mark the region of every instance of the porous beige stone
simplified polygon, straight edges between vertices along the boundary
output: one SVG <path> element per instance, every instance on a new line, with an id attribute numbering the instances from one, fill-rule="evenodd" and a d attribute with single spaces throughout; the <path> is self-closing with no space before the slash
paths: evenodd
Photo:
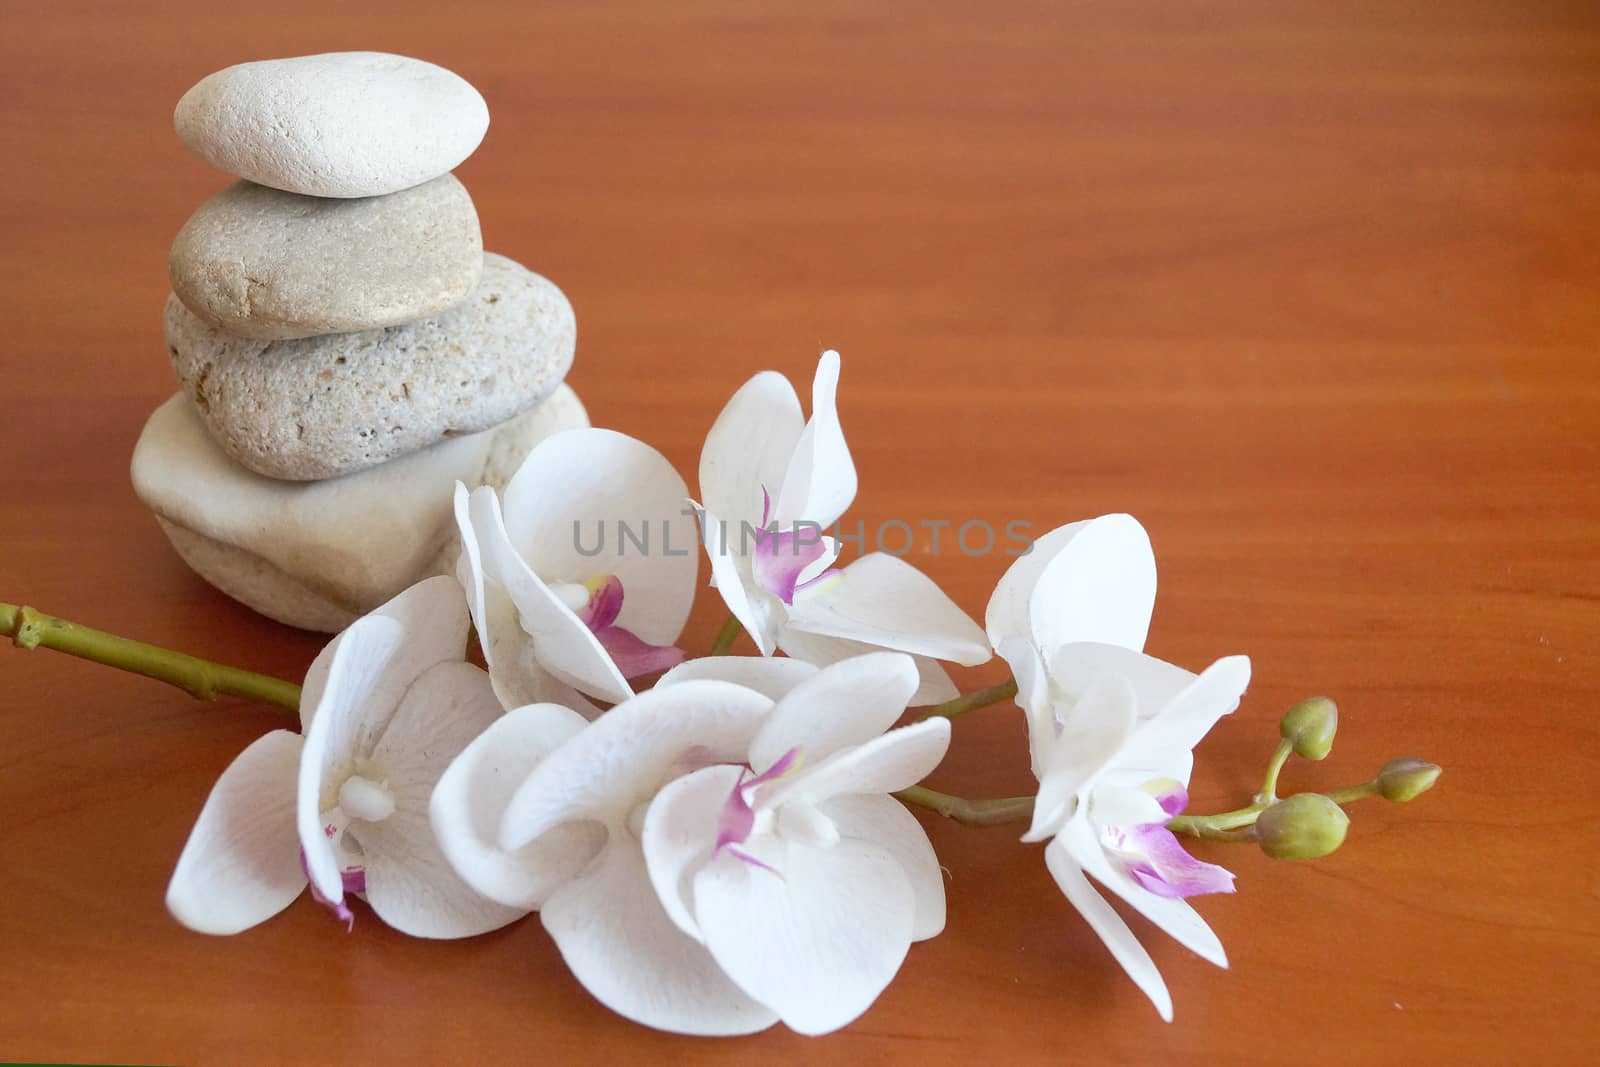
<path id="1" fill-rule="evenodd" d="M 169 355 L 180 383 L 217 443 L 240 464 L 267 477 L 291 480 L 323 479 L 361 470 L 451 438 L 488 429 L 532 407 L 558 387 L 571 365 L 577 327 L 570 303 L 555 285 L 511 260 L 486 253 L 480 285 L 465 303 L 441 315 L 384 329 L 279 341 L 242 338 L 226 333 L 196 316 L 175 295 L 167 301 L 164 322 Z"/>

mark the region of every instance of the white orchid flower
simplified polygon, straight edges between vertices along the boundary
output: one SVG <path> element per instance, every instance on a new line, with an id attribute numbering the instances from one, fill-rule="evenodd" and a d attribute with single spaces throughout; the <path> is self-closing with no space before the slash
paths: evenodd
<path id="1" fill-rule="evenodd" d="M 633 695 L 627 679 L 667 669 L 683 659 L 682 651 L 673 647 L 689 614 L 698 568 L 694 522 L 685 505 L 686 486 L 665 458 L 644 443 L 610 430 L 583 428 L 552 435 L 534 448 L 498 498 L 492 488 L 456 489 L 455 511 L 463 548 L 457 569 L 496 691 L 506 708 L 539 702 L 560 703 L 592 717 L 598 712 L 582 694 L 616 703 Z"/>
<path id="2" fill-rule="evenodd" d="M 362 895 L 385 923 L 412 936 L 442 938 L 468 937 L 502 926 L 522 913 L 483 899 L 457 877 L 434 837 L 426 809 L 437 778 L 455 756 L 502 713 L 485 673 L 462 660 L 469 620 L 458 587 L 450 578 L 433 578 L 414 586 L 346 629 L 313 661 L 301 693 L 302 734 L 276 729 L 252 744 L 229 766 L 213 789 L 176 866 L 167 894 L 168 909 L 184 926 L 210 934 L 235 934 L 283 911 L 310 883 L 314 897 L 350 923 L 349 897 Z"/>
<path id="3" fill-rule="evenodd" d="M 1019 703 L 1027 715 L 1033 768 L 1040 783 L 1031 826 L 1023 841 L 1049 841 L 1045 860 L 1057 884 L 1164 1018 L 1172 1020 L 1171 997 L 1149 954 L 1086 877 L 1086 873 L 1185 946 L 1217 966 L 1228 966 L 1221 942 L 1184 898 L 1234 890 L 1232 873 L 1190 857 L 1165 824 L 1186 807 L 1193 748 L 1220 718 L 1235 708 L 1251 674 L 1247 657 L 1224 657 L 1198 676 L 1142 653 L 1156 588 L 1154 559 L 1144 529 L 1128 515 L 1113 515 L 1064 527 L 1045 536 L 1001 578 L 985 619 L 991 640 L 1014 669 Z"/>
<path id="4" fill-rule="evenodd" d="M 707 435 L 700 464 L 702 538 L 712 566 L 712 582 L 764 656 L 779 650 L 823 666 L 878 648 L 905 652 L 915 657 L 921 679 L 912 704 L 935 703 L 958 695 L 937 659 L 975 666 L 991 656 L 980 629 L 923 573 L 893 555 L 874 552 L 841 569 L 832 569 L 841 546 L 823 531 L 835 524 L 854 499 L 858 479 L 838 418 L 835 398 L 840 368 L 838 352 L 823 353 L 814 378 L 811 419 L 805 422 L 795 390 L 784 376 L 771 371 L 757 374 L 735 393 Z"/>
<path id="5" fill-rule="evenodd" d="M 890 793 L 920 781 L 940 762 L 949 744 L 949 722 L 941 718 L 890 730 L 919 683 L 916 668 L 903 653 L 874 653 L 824 668 L 783 695 L 755 733 L 744 765 L 715 765 L 691 773 L 664 787 L 646 813 L 642 837 L 646 866 L 667 914 L 682 932 L 705 946 L 719 967 L 743 991 L 801 1034 L 823 1034 L 843 1027 L 867 1010 L 897 972 L 912 942 L 936 936 L 945 926 L 945 899 L 939 863 L 919 822 Z"/>
<path id="6" fill-rule="evenodd" d="M 440 780 L 430 808 L 436 830 L 461 877 L 485 896 L 511 907 L 537 909 L 573 974 L 600 1002 L 626 1017 L 654 1028 L 689 1034 L 739 1034 L 765 1029 L 778 1016 L 747 996 L 722 972 L 706 949 L 680 930 L 668 916 L 650 883 L 640 839 L 647 807 L 660 788 L 686 772 L 717 763 L 740 763 L 773 700 L 752 689 L 716 680 L 691 680 L 655 688 L 617 705 L 590 723 L 568 708 L 546 702 L 511 710 L 465 750 Z"/>
<path id="7" fill-rule="evenodd" d="M 725 658 L 691 661 L 665 674 L 653 690 L 618 705 L 590 724 L 568 709 L 546 704 L 513 710 L 465 750 L 441 780 L 432 804 L 434 824 L 461 876 L 481 892 L 511 907 L 537 908 L 573 973 L 598 1000 L 629 1019 L 663 1030 L 693 1034 L 749 1034 L 781 1020 L 807 1034 L 834 1029 L 861 1014 L 893 976 L 912 940 L 935 935 L 943 926 L 944 902 L 939 868 L 919 823 L 885 792 L 914 783 L 937 763 L 948 743 L 948 723 L 942 719 L 885 734 L 917 682 L 909 658 L 882 654 L 821 671 L 800 661 Z"/>

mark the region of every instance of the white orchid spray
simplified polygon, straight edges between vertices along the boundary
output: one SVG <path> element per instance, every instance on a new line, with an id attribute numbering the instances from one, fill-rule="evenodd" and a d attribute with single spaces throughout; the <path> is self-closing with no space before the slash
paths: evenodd
<path id="1" fill-rule="evenodd" d="M 894 555 L 872 552 L 843 568 L 834 569 L 840 540 L 827 534 L 854 500 L 858 479 L 837 413 L 836 394 L 841 365 L 837 351 L 822 354 L 813 382 L 811 419 L 803 419 L 797 394 L 785 376 L 770 371 L 757 374 L 735 393 L 710 430 L 700 458 L 700 519 L 714 584 L 733 616 L 766 656 L 778 650 L 821 666 L 879 648 L 912 654 L 921 678 L 913 704 L 941 703 L 959 692 L 937 660 L 975 666 L 991 658 L 980 628 L 923 573 Z"/>
<path id="2" fill-rule="evenodd" d="M 669 463 L 654 448 L 614 431 L 584 428 L 565 431 L 544 440 L 531 451 L 499 497 L 490 487 L 456 488 L 455 510 L 462 546 L 458 569 L 496 691 L 506 708 L 548 700 L 576 708 L 590 717 L 598 713 L 584 695 L 615 703 L 633 695 L 627 679 L 665 670 L 681 661 L 684 653 L 674 646 L 690 611 L 698 567 L 693 522 L 683 503 L 688 491 Z"/>
<path id="3" fill-rule="evenodd" d="M 1152 958 L 1104 894 L 1108 893 L 1207 960 L 1226 967 L 1224 948 L 1188 900 L 1235 889 L 1231 872 L 1188 851 L 1180 838 L 1252 843 L 1271 858 L 1314 859 L 1342 845 L 1349 822 L 1343 806 L 1369 796 L 1407 802 L 1432 786 L 1441 769 L 1420 759 L 1393 759 L 1369 780 L 1342 790 L 1278 797 L 1278 777 L 1290 757 L 1326 758 L 1338 727 L 1333 701 L 1312 697 L 1285 713 L 1260 791 L 1237 809 L 1206 815 L 1187 811 L 1194 747 L 1242 699 L 1251 663 L 1232 655 L 1195 674 L 1145 654 L 1157 580 L 1147 533 L 1130 515 L 1111 515 L 1054 529 L 1003 573 L 980 628 L 922 572 L 882 552 L 836 567 L 840 541 L 824 532 L 854 500 L 857 475 L 835 410 L 839 356 L 826 352 L 817 367 L 809 422 L 786 378 L 767 371 L 740 388 L 711 428 L 700 463 L 700 525 L 715 587 L 733 616 L 706 658 L 688 659 L 678 645 L 698 582 L 694 516 L 683 480 L 654 448 L 610 430 L 568 430 L 538 444 L 503 492 L 455 490 L 461 553 L 455 576 L 426 580 L 350 626 L 313 661 L 301 687 L 0 603 L 0 631 L 22 648 L 50 647 L 168 681 L 206 699 L 225 692 L 299 711 L 300 731 L 274 730 L 248 747 L 218 779 L 178 860 L 166 901 L 183 925 L 212 935 L 245 931 L 287 908 L 305 891 L 349 925 L 359 898 L 393 928 L 421 938 L 465 938 L 536 912 L 577 981 L 612 1011 L 646 1026 L 685 1034 L 746 1035 L 780 1023 L 801 1034 L 828 1034 L 867 1013 L 918 943 L 945 929 L 944 874 L 911 804 L 972 826 L 1025 825 L 1060 889 L 1166 1020 L 1173 1000 Z M 950 719 L 1015 698 L 1025 716 L 1035 795 L 965 800 L 926 783 L 952 744 Z M 980 665 L 995 651 L 1014 678 L 960 695 L 943 664 Z M 753 637 L 759 656 L 724 656 L 741 626 Z M 472 626 L 487 670 L 466 661 Z M 908 706 L 939 705 L 905 722 Z"/>
<path id="4" fill-rule="evenodd" d="M 502 926 L 521 914 L 481 897 L 457 877 L 435 838 L 427 816 L 428 802 L 438 777 L 459 751 L 499 716 L 500 710 L 484 671 L 463 661 L 468 616 L 454 581 L 436 577 L 414 586 L 347 629 L 324 649 L 309 670 L 300 698 L 302 734 L 275 729 L 248 747 L 223 774 L 208 799 L 178 863 L 166 896 L 170 911 L 185 926 L 209 934 L 234 934 L 282 912 L 310 884 L 312 895 L 347 923 L 354 922 L 348 898 L 362 896 L 388 925 L 416 937 L 466 937 Z"/>

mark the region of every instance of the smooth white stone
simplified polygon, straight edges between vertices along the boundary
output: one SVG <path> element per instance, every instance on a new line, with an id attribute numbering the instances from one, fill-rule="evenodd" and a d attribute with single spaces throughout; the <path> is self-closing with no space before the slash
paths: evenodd
<path id="1" fill-rule="evenodd" d="M 338 52 L 237 64 L 206 76 L 181 97 L 174 114 L 174 128 L 185 146 L 213 166 L 262 185 L 305 195 L 339 198 L 377 196 L 405 189 L 450 172 L 480 145 L 489 123 L 487 105 L 474 87 L 452 71 L 418 59 L 377 52 Z"/>

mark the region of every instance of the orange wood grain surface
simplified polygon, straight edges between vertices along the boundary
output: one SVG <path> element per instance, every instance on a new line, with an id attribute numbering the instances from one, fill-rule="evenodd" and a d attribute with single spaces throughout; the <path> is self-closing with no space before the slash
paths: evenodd
<path id="1" fill-rule="evenodd" d="M 647 1032 L 608 1013 L 573 982 L 536 920 L 460 944 L 412 942 L 365 914 L 349 937 L 309 900 L 231 940 L 186 933 L 163 910 L 164 884 L 209 787 L 233 756 L 280 717 L 237 701 L 203 706 L 168 688 L 52 654 L 0 648 L 0 1059 L 157 1063 L 790 1061 L 865 1062 L 1560 1063 L 1593 1055 L 1600 948 L 1595 812 L 1600 769 L 1600 15 L 1593 4 L 551 3 L 155 5 L 3 0 L 0 20 L 0 599 L 295 678 L 322 641 L 251 615 L 189 574 L 130 492 L 126 463 L 143 418 L 175 388 L 159 336 L 168 243 L 191 210 L 229 180 L 186 154 L 170 131 L 171 106 L 204 73 L 244 59 L 362 47 L 420 55 L 458 71 L 482 88 L 494 120 L 484 146 L 459 171 L 480 209 L 486 244 L 554 278 L 574 300 L 581 328 L 574 382 L 598 422 L 652 440 L 692 478 L 703 433 L 732 389 L 765 366 L 805 379 L 823 346 L 845 353 L 842 413 L 862 473 L 856 518 L 1060 522 L 1116 509 L 1137 513 L 1152 533 L 1162 573 L 1151 651 L 1196 669 L 1222 653 L 1249 652 L 1257 678 L 1242 707 L 1199 748 L 1195 810 L 1227 805 L 1252 791 L 1284 706 L 1319 691 L 1341 702 L 1343 733 L 1326 763 L 1290 766 L 1289 786 L 1327 788 L 1364 778 L 1390 755 L 1422 754 L 1446 766 L 1439 789 L 1407 808 L 1366 801 L 1341 852 L 1315 864 L 1278 863 L 1230 845 L 1197 848 L 1238 871 L 1238 895 L 1199 902 L 1233 959 L 1222 973 L 1136 921 L 1175 994 L 1176 1023 L 1163 1025 L 1011 830 L 929 825 L 950 877 L 947 933 L 913 949 L 900 977 L 860 1021 L 836 1037 L 695 1041 Z M 1019 715 L 999 707 L 961 721 L 936 786 L 973 795 L 1030 787 Z M 976 615 L 1006 562 L 928 547 L 912 556 Z M 722 616 L 707 595 L 685 638 L 703 651 Z M 998 663 L 960 676 L 970 686 L 1003 678 Z"/>

